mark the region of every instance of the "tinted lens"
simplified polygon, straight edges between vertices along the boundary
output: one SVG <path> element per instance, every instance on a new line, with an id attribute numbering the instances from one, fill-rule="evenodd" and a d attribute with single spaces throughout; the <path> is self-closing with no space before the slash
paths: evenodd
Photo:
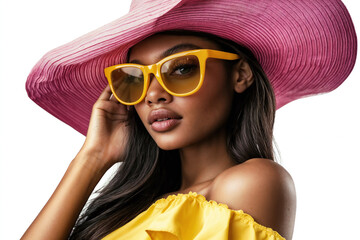
<path id="1" fill-rule="evenodd" d="M 123 67 L 114 70 L 111 74 L 111 78 L 115 94 L 120 99 L 125 102 L 130 103 L 137 101 L 141 97 L 144 87 L 144 77 L 141 69 L 134 67 Z"/>
<path id="2" fill-rule="evenodd" d="M 195 89 L 198 85 L 200 81 L 200 72 L 199 61 L 197 57 L 189 55 L 190 56 L 185 56 L 172 59 L 164 63 L 161 67 L 161 72 L 163 81 L 166 87 L 171 91 L 178 94 L 182 94 L 190 92 Z"/>

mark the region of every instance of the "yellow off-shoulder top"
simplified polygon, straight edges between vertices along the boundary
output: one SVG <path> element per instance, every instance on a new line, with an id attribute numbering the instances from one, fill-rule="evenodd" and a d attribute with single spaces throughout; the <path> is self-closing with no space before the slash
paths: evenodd
<path id="1" fill-rule="evenodd" d="M 146 210 L 129 222 L 123 226 L 106 236 L 103 240 L 186 240 L 269 240 L 285 240 L 276 231 L 261 225 L 254 221 L 252 217 L 241 210 L 230 210 L 226 204 L 218 203 L 212 200 L 207 201 L 205 197 L 195 192 L 191 192 L 184 194 L 170 195 L 166 198 L 159 199 Z"/>

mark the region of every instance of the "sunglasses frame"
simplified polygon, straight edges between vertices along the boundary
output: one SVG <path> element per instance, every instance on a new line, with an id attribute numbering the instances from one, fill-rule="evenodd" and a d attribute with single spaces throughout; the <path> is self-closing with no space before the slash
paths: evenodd
<path id="1" fill-rule="evenodd" d="M 145 66 L 146 65 L 128 63 L 111 66 L 104 69 L 105 75 L 107 79 L 114 97 L 121 103 L 125 105 L 134 105 L 140 103 L 145 97 L 150 83 L 150 79 L 149 77 L 152 72 L 156 78 L 156 79 L 166 92 L 174 96 L 185 97 L 193 94 L 197 92 L 201 87 L 203 83 L 205 74 L 206 62 L 207 58 L 212 58 L 226 60 L 236 60 L 240 58 L 240 56 L 236 54 L 217 50 L 205 49 L 196 49 L 177 53 L 166 57 L 154 64 L 149 65 Z M 197 57 L 199 61 L 200 73 L 200 79 L 198 84 L 196 88 L 190 92 L 179 94 L 173 92 L 166 87 L 163 81 L 161 74 L 161 68 L 164 63 L 172 59 L 185 56 L 189 55 Z M 116 94 L 112 83 L 111 74 L 114 70 L 125 67 L 134 67 L 139 69 L 142 71 L 144 78 L 144 84 L 143 91 L 141 97 L 137 101 L 131 102 L 125 102 L 120 99 Z"/>

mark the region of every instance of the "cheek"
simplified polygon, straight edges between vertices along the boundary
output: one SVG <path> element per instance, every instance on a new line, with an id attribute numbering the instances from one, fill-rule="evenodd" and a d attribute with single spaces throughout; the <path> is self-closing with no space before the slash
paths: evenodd
<path id="1" fill-rule="evenodd" d="M 228 75 L 227 77 L 225 66 L 221 65 L 220 67 L 211 67 L 209 66 L 206 70 L 206 75 L 204 81 L 204 85 L 203 85 L 200 93 L 201 103 L 205 107 L 210 108 L 213 114 L 221 114 L 219 113 L 225 114 L 231 107 L 231 103 L 233 98 L 234 92 L 231 80 Z"/>
<path id="2" fill-rule="evenodd" d="M 136 112 L 141 120 L 146 127 L 146 125 L 148 112 L 146 107 L 145 106 L 144 102 L 142 102 L 140 103 L 135 105 L 134 107 Z"/>
<path id="3" fill-rule="evenodd" d="M 220 70 L 215 71 L 215 69 L 208 71 L 202 87 L 197 93 L 189 97 L 183 98 L 183 106 L 189 106 L 183 109 L 194 124 L 192 126 L 194 131 L 194 127 L 203 132 L 210 131 L 223 127 L 227 120 L 228 119 L 231 108 L 232 101 L 234 93 L 231 82 Z"/>

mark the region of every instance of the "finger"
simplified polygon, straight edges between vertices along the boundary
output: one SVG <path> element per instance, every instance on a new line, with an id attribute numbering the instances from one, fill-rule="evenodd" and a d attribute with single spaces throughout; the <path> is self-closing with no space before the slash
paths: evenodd
<path id="1" fill-rule="evenodd" d="M 95 103 L 94 108 L 95 109 L 100 109 L 106 112 L 110 113 L 114 113 L 127 114 L 128 112 L 127 107 L 119 102 L 115 99 L 116 100 L 100 100 Z"/>
<path id="2" fill-rule="evenodd" d="M 114 103 L 119 103 L 119 102 L 112 93 L 109 99 L 109 101 L 116 102 Z"/>
<path id="3" fill-rule="evenodd" d="M 114 100 L 113 101 L 109 101 L 110 106 L 109 104 L 110 111 L 116 113 L 123 114 L 127 115 L 128 114 L 128 110 L 126 105 L 124 105 L 119 102 L 114 98 Z"/>
<path id="4" fill-rule="evenodd" d="M 98 99 L 101 100 L 109 100 L 109 99 L 112 94 L 111 90 L 109 85 L 108 84 L 100 95 Z"/>

